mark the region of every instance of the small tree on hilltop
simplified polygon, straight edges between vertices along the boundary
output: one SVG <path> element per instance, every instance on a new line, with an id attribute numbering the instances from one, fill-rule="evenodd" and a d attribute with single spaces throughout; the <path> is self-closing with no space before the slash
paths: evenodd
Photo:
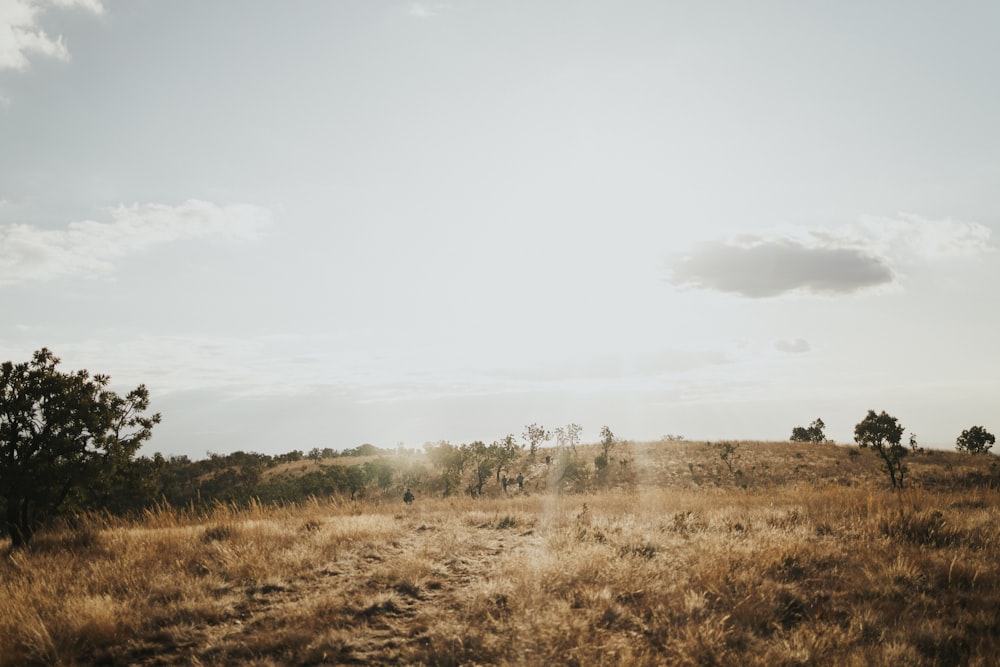
<path id="1" fill-rule="evenodd" d="M 608 426 L 604 425 L 601 430 L 601 453 L 595 459 L 595 465 L 599 472 L 607 468 L 611 460 L 611 452 L 618 443 L 613 433 Z"/>
<path id="2" fill-rule="evenodd" d="M 796 442 L 806 442 L 821 443 L 827 441 L 824 433 L 825 425 L 822 419 L 818 418 L 811 423 L 809 427 L 794 427 L 791 435 L 790 440 Z"/>
<path id="3" fill-rule="evenodd" d="M 554 434 L 557 440 L 557 444 L 559 448 L 568 447 L 574 451 L 576 450 L 576 445 L 580 443 L 580 435 L 583 428 L 578 424 L 572 423 L 564 427 L 559 427 L 554 430 Z"/>
<path id="4" fill-rule="evenodd" d="M 973 454 L 987 454 L 996 440 L 994 435 L 981 426 L 974 426 L 970 428 L 962 431 L 956 442 L 956 450 L 962 452 L 967 452 Z"/>
<path id="5" fill-rule="evenodd" d="M 537 450 L 540 444 L 551 439 L 552 434 L 543 427 L 534 423 L 525 428 L 522 437 L 529 445 L 529 456 L 533 462 L 535 459 Z"/>
<path id="6" fill-rule="evenodd" d="M 901 444 L 904 429 L 896 418 L 889 415 L 884 411 L 877 415 L 873 410 L 869 410 L 866 417 L 855 426 L 855 440 L 861 448 L 872 448 L 882 461 L 884 469 L 889 476 L 893 488 L 903 488 L 904 478 L 907 469 L 903 461 L 907 454 L 907 448 Z"/>

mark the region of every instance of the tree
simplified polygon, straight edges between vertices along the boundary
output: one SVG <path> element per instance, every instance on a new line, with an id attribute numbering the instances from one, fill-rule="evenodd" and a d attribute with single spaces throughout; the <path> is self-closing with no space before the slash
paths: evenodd
<path id="1" fill-rule="evenodd" d="M 740 444 L 724 441 L 716 444 L 715 446 L 720 458 L 726 465 L 729 472 L 734 478 L 739 479 L 743 478 L 743 473 L 738 466 L 741 460 L 742 456 L 738 450 Z"/>
<path id="2" fill-rule="evenodd" d="M 378 488 L 384 491 L 392 486 L 395 476 L 395 470 L 390 461 L 382 457 L 373 460 L 365 462 L 362 467 L 367 480 L 375 482 Z"/>
<path id="3" fill-rule="evenodd" d="M 517 443 L 514 434 L 509 434 L 502 440 L 496 441 L 489 446 L 494 450 L 494 460 L 496 467 L 496 478 L 499 483 L 502 470 L 521 455 L 522 449 Z"/>
<path id="4" fill-rule="evenodd" d="M 462 447 L 467 458 L 471 465 L 476 477 L 476 481 L 469 486 L 470 495 L 477 496 L 482 495 L 482 489 L 486 481 L 490 478 L 495 460 L 495 455 L 498 450 L 488 447 L 483 441 L 476 441 L 468 445 Z"/>
<path id="5" fill-rule="evenodd" d="M 601 430 L 601 439 L 600 444 L 602 453 L 595 457 L 595 465 L 599 472 L 607 468 L 611 461 L 611 452 L 618 443 L 613 433 L 608 426 L 604 425 Z"/>
<path id="6" fill-rule="evenodd" d="M 449 496 L 457 489 L 461 481 L 467 462 L 467 447 L 457 447 L 443 440 L 436 445 L 428 443 L 424 445 L 426 452 L 433 466 L 441 470 L 444 484 L 444 495 Z"/>
<path id="7" fill-rule="evenodd" d="M 525 428 L 522 437 L 529 445 L 529 456 L 533 462 L 538 448 L 541 443 L 550 440 L 553 435 L 543 427 L 534 423 Z"/>
<path id="8" fill-rule="evenodd" d="M 153 426 L 161 420 L 160 414 L 142 415 L 149 407 L 148 389 L 142 384 L 123 397 L 106 388 L 111 378 L 101 374 L 90 375 L 88 371 L 62 372 L 57 367 L 60 362 L 47 348 L 34 352 L 31 361 L 15 364 L 9 361 L 0 365 L 0 495 L 6 500 L 7 526 L 14 547 L 25 544 L 41 521 L 68 505 L 86 506 L 97 497 L 128 467 L 141 444 L 151 437 Z"/>
<path id="9" fill-rule="evenodd" d="M 580 435 L 583 428 L 578 424 L 572 423 L 564 427 L 559 427 L 555 429 L 554 433 L 557 440 L 557 444 L 559 448 L 568 447 L 575 451 L 576 445 L 580 443 Z"/>
<path id="10" fill-rule="evenodd" d="M 363 493 L 368 480 L 367 476 L 361 465 L 353 465 L 346 468 L 344 472 L 345 476 L 345 481 L 350 492 L 350 498 L 353 502 L 359 493 Z"/>
<path id="11" fill-rule="evenodd" d="M 907 449 L 901 443 L 904 428 L 895 417 L 890 416 L 884 411 L 877 415 L 873 410 L 869 410 L 865 419 L 855 426 L 855 440 L 861 448 L 872 448 L 882 461 L 884 470 L 889 476 L 893 488 L 903 488 L 904 478 L 907 469 L 903 461 L 907 454 Z"/>
<path id="12" fill-rule="evenodd" d="M 827 441 L 824 433 L 825 425 L 822 419 L 818 418 L 811 423 L 809 427 L 794 427 L 790 439 L 791 441 L 821 443 Z"/>
<path id="13" fill-rule="evenodd" d="M 962 431 L 956 442 L 956 450 L 962 452 L 967 452 L 973 454 L 987 454 L 996 440 L 994 435 L 981 426 L 974 426 L 970 428 Z"/>

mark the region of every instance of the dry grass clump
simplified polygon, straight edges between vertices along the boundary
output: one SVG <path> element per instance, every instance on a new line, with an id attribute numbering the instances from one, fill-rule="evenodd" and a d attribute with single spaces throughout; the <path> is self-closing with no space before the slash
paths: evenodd
<path id="1" fill-rule="evenodd" d="M 840 483 L 838 468 L 855 464 L 834 449 L 842 462 L 817 464 L 817 484 L 799 479 L 737 486 L 724 470 L 716 482 L 602 491 L 583 495 L 530 493 L 478 498 L 420 498 L 411 508 L 399 502 L 314 501 L 298 507 L 238 509 L 221 506 L 205 518 L 163 507 L 135 524 L 100 518 L 42 533 L 28 549 L 8 552 L 0 565 L 0 665 L 96 663 L 154 665 L 459 664 L 991 665 L 1000 648 L 999 490 L 933 485 L 896 494 L 861 479 Z M 777 444 L 743 458 L 760 468 L 793 451 Z"/>

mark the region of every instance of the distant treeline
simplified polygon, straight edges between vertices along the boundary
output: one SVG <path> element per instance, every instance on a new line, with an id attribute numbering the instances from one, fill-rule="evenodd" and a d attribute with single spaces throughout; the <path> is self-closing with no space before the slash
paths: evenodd
<path id="1" fill-rule="evenodd" d="M 108 485 L 105 496 L 88 504 L 118 516 L 138 513 L 157 505 L 201 509 L 227 504 L 300 502 L 312 497 L 339 495 L 352 499 L 375 495 L 401 495 L 407 487 L 425 495 L 500 493 L 507 490 L 504 480 L 507 476 L 513 493 L 516 477 L 534 465 L 545 473 L 546 485 L 553 490 L 582 491 L 593 485 L 617 485 L 632 475 L 621 466 L 609 466 L 612 437 L 608 430 L 608 440 L 592 465 L 574 448 L 561 447 L 534 454 L 511 435 L 489 444 L 479 441 L 459 445 L 443 442 L 424 444 L 423 451 L 381 448 L 368 444 L 341 451 L 330 449 L 296 450 L 273 456 L 252 452 L 238 451 L 224 455 L 211 453 L 203 460 L 191 460 L 186 456 L 163 456 L 159 454 L 134 458 L 113 484 Z"/>
<path id="2" fill-rule="evenodd" d="M 408 458 L 395 451 L 365 444 L 342 451 L 316 448 L 308 452 L 296 450 L 277 455 L 238 451 L 224 455 L 211 453 L 203 460 L 191 460 L 186 455 L 163 457 L 160 453 L 134 459 L 127 474 L 110 491 L 109 496 L 101 505 L 114 514 L 125 514 L 146 509 L 156 504 L 197 508 L 224 503 L 242 504 L 252 500 L 264 502 L 297 502 L 312 496 L 326 496 L 339 493 L 354 498 L 369 488 L 387 489 L 406 471 Z M 345 464 L 343 458 L 368 458 L 363 463 Z M 318 465 L 288 466 L 298 462 L 311 462 Z"/>
<path id="3" fill-rule="evenodd" d="M 273 456 L 261 453 L 238 451 L 224 455 L 209 453 L 206 459 L 192 460 L 186 456 L 164 456 L 159 453 L 121 462 L 105 484 L 68 497 L 59 514 L 68 514 L 87 509 L 99 509 L 114 515 L 138 514 L 157 505 L 200 509 L 213 507 L 219 503 L 243 504 L 253 500 L 270 503 L 302 501 L 310 497 L 342 494 L 354 498 L 370 489 L 386 490 L 400 479 L 422 476 L 413 472 L 420 467 L 401 451 L 379 448 L 368 443 L 340 452 L 329 448 L 306 451 L 296 450 Z M 0 496 L 0 517 L 7 514 L 7 501 Z M 344 459 L 364 457 L 368 460 L 354 464 L 344 464 Z M 297 462 L 305 462 L 302 466 L 289 465 Z M 0 525 L 0 535 L 6 526 Z"/>
<path id="4" fill-rule="evenodd" d="M 150 508 L 168 506 L 196 511 L 209 510 L 221 503 L 229 505 L 297 503 L 316 497 L 339 495 L 352 500 L 364 497 L 401 497 L 407 488 L 421 495 L 469 494 L 473 496 L 506 492 L 508 477 L 511 492 L 522 490 L 515 479 L 534 465 L 536 471 L 544 471 L 545 486 L 551 490 L 582 491 L 594 485 L 607 486 L 621 483 L 632 474 L 622 466 L 612 467 L 608 456 L 613 442 L 609 431 L 600 453 L 591 465 L 575 447 L 558 447 L 545 453 L 518 443 L 513 434 L 489 444 L 480 441 L 457 445 L 446 442 L 424 444 L 422 452 L 402 448 L 388 449 L 366 444 L 340 451 L 316 448 L 309 451 L 294 450 L 277 456 L 239 450 L 225 455 L 209 452 L 206 458 L 195 461 L 184 455 L 166 456 L 158 453 L 121 462 L 100 486 L 69 497 L 58 510 L 60 515 L 71 516 L 81 511 L 98 510 L 117 516 L 137 516 Z M 0 517 L 6 510 L 6 502 L 0 497 Z"/>

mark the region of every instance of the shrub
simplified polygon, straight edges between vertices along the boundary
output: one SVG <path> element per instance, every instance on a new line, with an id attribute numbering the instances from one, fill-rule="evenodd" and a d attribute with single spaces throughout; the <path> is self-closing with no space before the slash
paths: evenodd
<path id="1" fill-rule="evenodd" d="M 991 433 L 981 426 L 974 426 L 964 430 L 956 440 L 956 450 L 962 452 L 967 452 L 973 454 L 983 454 L 988 453 L 995 441 L 995 436 Z"/>

